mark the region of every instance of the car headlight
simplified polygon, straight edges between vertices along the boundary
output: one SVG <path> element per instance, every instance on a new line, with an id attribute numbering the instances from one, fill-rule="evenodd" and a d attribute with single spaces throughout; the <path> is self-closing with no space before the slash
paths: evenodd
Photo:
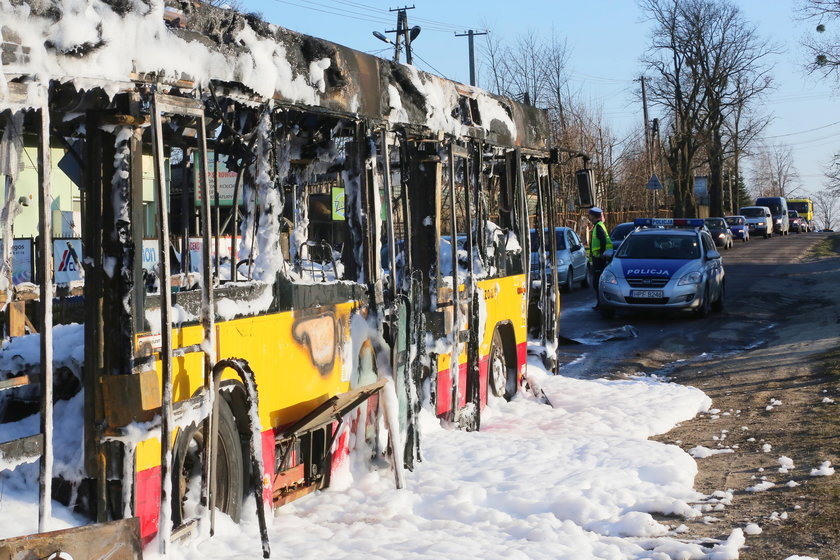
<path id="1" fill-rule="evenodd" d="M 557 261 L 557 265 L 559 266 L 563 266 L 567 264 L 567 261 L 563 258 L 558 258 Z"/>
<path id="2" fill-rule="evenodd" d="M 603 272 L 600 278 L 600 282 L 603 283 L 617 285 L 618 283 L 615 274 L 608 270 Z"/>
<path id="3" fill-rule="evenodd" d="M 781 224 L 781 219 L 779 218 L 778 217 L 775 221 L 776 224 Z"/>
<path id="4" fill-rule="evenodd" d="M 685 275 L 679 280 L 677 285 L 679 286 L 683 285 L 696 284 L 700 283 L 702 279 L 702 273 L 699 271 L 694 271 Z"/>
<path id="5" fill-rule="evenodd" d="M 725 234 L 724 233 L 720 233 L 718 236 L 719 239 L 723 239 L 725 238 Z"/>
<path id="6" fill-rule="evenodd" d="M 757 223 L 758 226 L 765 226 L 765 222 L 762 221 Z"/>

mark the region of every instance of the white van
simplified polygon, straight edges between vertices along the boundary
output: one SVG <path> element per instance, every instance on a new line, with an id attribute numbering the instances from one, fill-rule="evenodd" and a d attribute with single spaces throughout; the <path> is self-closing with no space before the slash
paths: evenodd
<path id="1" fill-rule="evenodd" d="M 749 206 L 740 208 L 738 213 L 746 218 L 746 221 L 749 228 L 750 237 L 757 235 L 761 235 L 765 238 L 771 237 L 773 233 L 773 217 L 769 207 L 763 206 Z"/>

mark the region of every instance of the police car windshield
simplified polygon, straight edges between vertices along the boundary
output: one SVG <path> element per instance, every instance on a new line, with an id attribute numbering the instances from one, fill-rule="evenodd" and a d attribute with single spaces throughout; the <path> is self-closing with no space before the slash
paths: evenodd
<path id="1" fill-rule="evenodd" d="M 624 240 L 616 256 L 620 258 L 637 259 L 679 259 L 684 260 L 700 258 L 699 239 L 694 235 L 678 235 L 663 233 L 655 235 L 632 235 Z"/>

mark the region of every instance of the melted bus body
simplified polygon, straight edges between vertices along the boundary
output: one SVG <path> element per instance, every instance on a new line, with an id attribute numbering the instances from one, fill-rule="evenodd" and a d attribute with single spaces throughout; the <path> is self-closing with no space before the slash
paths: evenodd
<path id="1" fill-rule="evenodd" d="M 109 58 L 100 56 L 107 40 L 71 46 L 25 39 L 49 35 L 52 15 L 34 4 L 8 16 L 31 33 L 12 38 L 2 65 L 8 91 L 0 100 L 0 120 L 5 146 L 22 161 L 36 155 L 38 169 L 5 169 L 4 256 L 32 208 L 40 209 L 32 282 L 25 286 L 4 273 L 3 302 L 11 339 L 3 351 L 12 352 L 40 330 L 40 352 L 22 356 L 14 370 L 0 371 L 1 390 L 28 374 L 46 387 L 65 385 L 84 429 L 78 436 L 85 471 L 75 479 L 58 473 L 56 487 L 81 496 L 96 521 L 138 517 L 141 541 L 158 536 L 162 547 L 219 509 L 238 520 L 245 493 L 254 493 L 265 532 L 264 512 L 324 486 L 352 453 L 389 460 L 397 483 L 422 455 L 417 416 L 422 406 L 467 429 L 478 429 L 487 398 L 510 398 L 519 388 L 525 368 L 529 296 L 546 310 L 541 330 L 544 346 L 556 345 L 558 309 L 556 274 L 531 288 L 528 230 L 555 227 L 547 117 L 537 109 L 328 42 L 200 4 L 180 4 L 165 14 L 125 12 L 100 2 L 102 22 L 120 21 L 137 29 L 136 43 L 122 44 Z M 72 436 L 46 425 L 33 455 L 52 454 L 51 439 Z M 159 40 L 174 52 L 167 66 L 142 46 Z M 77 221 L 77 237 L 62 239 L 55 219 Z M 58 212 L 51 193 L 60 187 L 73 205 Z M 40 402 L 48 420 L 52 398 L 43 390 Z M 28 211 L 17 197 L 27 189 L 33 203 Z M 16 400 L 3 390 L 3 415 Z M 56 343 L 45 333 L 61 333 Z"/>

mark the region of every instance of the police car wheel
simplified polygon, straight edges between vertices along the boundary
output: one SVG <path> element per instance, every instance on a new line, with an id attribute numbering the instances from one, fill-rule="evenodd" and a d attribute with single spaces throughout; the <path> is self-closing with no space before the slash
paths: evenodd
<path id="1" fill-rule="evenodd" d="M 695 309 L 695 313 L 698 318 L 704 318 L 708 316 L 711 310 L 710 291 L 707 284 L 704 293 L 703 298 L 699 306 Z"/>
<path id="2" fill-rule="evenodd" d="M 724 310 L 725 287 L 725 282 L 721 284 L 718 298 L 712 305 L 712 310 L 716 312 L 720 312 Z"/>

